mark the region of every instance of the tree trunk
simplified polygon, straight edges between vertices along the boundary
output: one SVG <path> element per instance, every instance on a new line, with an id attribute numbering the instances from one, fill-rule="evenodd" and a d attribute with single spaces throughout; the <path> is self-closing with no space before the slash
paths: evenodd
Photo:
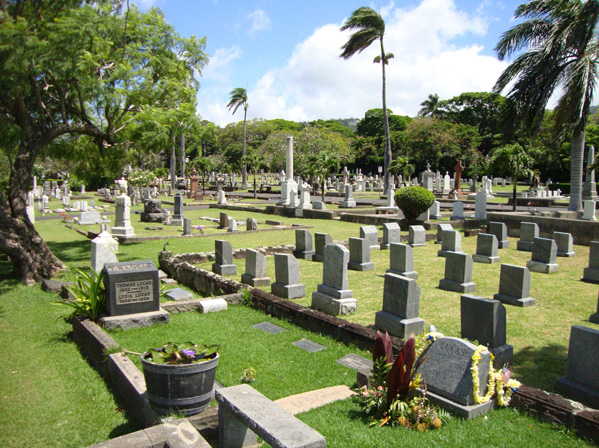
<path id="1" fill-rule="evenodd" d="M 389 187 L 390 177 L 388 170 L 390 164 L 392 160 L 392 152 L 391 148 L 389 124 L 386 103 L 386 80 L 385 69 L 386 61 L 382 36 L 380 37 L 382 73 L 382 92 L 383 114 L 384 124 L 385 140 L 384 163 L 384 176 L 385 180 L 384 185 L 384 194 L 386 194 Z"/>
<path id="2" fill-rule="evenodd" d="M 513 178 L 513 210 L 514 212 L 517 211 L 517 205 L 516 201 L 517 195 L 517 177 L 514 173 Z"/>
<path id="3" fill-rule="evenodd" d="M 65 269 L 64 263 L 55 256 L 33 226 L 26 213 L 26 201 L 27 193 L 32 182 L 33 165 L 41 144 L 38 140 L 24 139 L 11 171 L 8 198 L 6 198 L 0 194 L 0 252 L 7 254 L 13 263 L 13 275 L 23 280 L 26 284 L 31 285 L 54 275 L 59 270 Z"/>
<path id="4" fill-rule="evenodd" d="M 171 152 L 170 163 L 171 185 L 172 193 L 174 196 L 176 189 L 176 182 L 177 178 L 176 169 L 176 152 L 175 135 L 173 131 L 171 134 Z"/>
<path id="5" fill-rule="evenodd" d="M 243 162 L 242 167 L 242 184 L 241 188 L 244 189 L 248 188 L 247 181 L 247 167 L 245 163 L 246 149 L 246 125 L 247 105 L 244 108 L 244 122 L 243 131 L 242 154 L 242 158 Z"/>
<path id="6" fill-rule="evenodd" d="M 571 157 L 570 168 L 571 172 L 570 189 L 570 197 L 568 210 L 573 211 L 582 211 L 582 188 L 583 166 L 583 160 L 585 141 L 585 130 L 581 132 L 573 132 L 571 144 Z"/>

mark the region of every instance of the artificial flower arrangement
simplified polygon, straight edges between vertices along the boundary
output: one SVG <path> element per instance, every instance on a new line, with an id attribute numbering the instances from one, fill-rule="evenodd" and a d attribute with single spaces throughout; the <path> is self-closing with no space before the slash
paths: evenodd
<path id="1" fill-rule="evenodd" d="M 365 413 L 373 419 L 371 425 L 397 425 L 422 431 L 439 428 L 451 418 L 450 414 L 432 405 L 426 397 L 426 389 L 420 376 L 417 372 L 418 367 L 427 359 L 417 360 L 415 345 L 415 338 L 413 334 L 406 340 L 402 349 L 394 362 L 391 342 L 388 334 L 383 335 L 377 332 L 373 353 L 372 388 L 368 389 L 366 385 L 359 389 L 356 399 Z M 419 386 L 421 390 L 413 393 Z"/>
<path id="2" fill-rule="evenodd" d="M 171 365 L 180 364 L 188 364 L 205 362 L 215 357 L 221 345 L 215 345 L 207 346 L 204 344 L 198 345 L 192 342 L 178 343 L 169 342 L 159 349 L 151 349 L 142 355 L 145 360 L 157 364 L 167 364 Z"/>

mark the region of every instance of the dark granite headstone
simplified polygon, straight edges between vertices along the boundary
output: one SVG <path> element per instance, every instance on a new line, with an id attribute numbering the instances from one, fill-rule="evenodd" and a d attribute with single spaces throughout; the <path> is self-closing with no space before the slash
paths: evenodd
<path id="1" fill-rule="evenodd" d="M 584 268 L 583 273 L 583 280 L 590 283 L 599 283 L 599 241 L 591 241 L 589 245 L 590 249 L 589 254 L 589 262 L 588 267 Z"/>
<path id="2" fill-rule="evenodd" d="M 463 293 L 476 292 L 476 284 L 472 280 L 472 272 L 473 264 L 471 256 L 467 254 L 459 253 L 448 251 L 446 254 L 445 273 L 445 277 L 439 281 L 439 288 L 445 290 Z"/>
<path id="3" fill-rule="evenodd" d="M 315 252 L 312 257 L 312 261 L 323 262 L 324 258 L 324 248 L 329 244 L 333 244 L 333 239 L 331 235 L 326 233 L 315 233 Z"/>
<path id="4" fill-rule="evenodd" d="M 106 263 L 102 271 L 106 290 L 106 311 L 111 316 L 115 316 L 155 311 L 160 310 L 159 299 L 159 291 L 158 270 L 151 260 L 123 262 Z"/>
<path id="5" fill-rule="evenodd" d="M 398 223 L 383 223 L 383 241 L 380 246 L 381 249 L 388 249 L 391 243 L 400 243 L 401 239 L 401 231 L 400 227 Z"/>
<path id="6" fill-rule="evenodd" d="M 311 260 L 314 253 L 312 236 L 309 230 L 303 229 L 296 229 L 295 232 L 296 248 L 293 252 L 294 256 L 299 259 L 304 259 Z"/>
<path id="7" fill-rule="evenodd" d="M 505 264 L 501 264 L 500 275 L 499 293 L 495 294 L 493 298 L 507 304 L 525 307 L 534 305 L 536 299 L 530 298 L 530 290 L 531 274 L 527 267 Z"/>
<path id="8" fill-rule="evenodd" d="M 489 222 L 487 233 L 490 234 L 495 235 L 498 241 L 498 249 L 503 249 L 509 247 L 509 241 L 507 231 L 507 227 L 505 223 L 499 222 Z"/>
<path id="9" fill-rule="evenodd" d="M 441 244 L 442 242 L 442 235 L 444 231 L 450 230 L 454 230 L 452 225 L 447 223 L 443 223 L 445 224 L 438 224 L 437 229 L 437 235 L 436 239 L 435 244 Z"/>
<path id="10" fill-rule="evenodd" d="M 517 243 L 517 250 L 524 251 L 532 251 L 533 240 L 539 236 L 539 229 L 538 224 L 529 222 L 521 222 L 520 229 L 520 238 Z"/>

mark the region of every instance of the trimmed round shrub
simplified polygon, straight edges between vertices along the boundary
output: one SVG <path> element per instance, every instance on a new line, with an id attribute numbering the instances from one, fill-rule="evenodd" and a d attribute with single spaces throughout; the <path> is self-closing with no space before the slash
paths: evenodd
<path id="1" fill-rule="evenodd" d="M 398 190 L 395 194 L 395 201 L 398 207 L 403 213 L 408 223 L 412 223 L 416 221 L 417 217 L 431 207 L 435 199 L 435 197 L 432 192 L 425 188 L 416 186 L 409 186 Z"/>

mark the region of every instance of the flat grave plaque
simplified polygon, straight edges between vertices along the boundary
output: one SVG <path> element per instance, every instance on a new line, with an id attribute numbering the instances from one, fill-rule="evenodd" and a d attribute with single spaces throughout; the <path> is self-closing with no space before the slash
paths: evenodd
<path id="1" fill-rule="evenodd" d="M 372 370 L 373 364 L 371 360 L 358 355 L 352 353 L 345 356 L 335 361 L 342 365 L 350 368 L 357 371 L 368 371 Z"/>
<path id="2" fill-rule="evenodd" d="M 275 334 L 287 331 L 283 328 L 274 324 L 265 321 L 257 324 L 253 325 L 253 327 L 261 330 L 271 334 Z"/>
<path id="3" fill-rule="evenodd" d="M 106 290 L 106 310 L 109 316 L 115 316 L 148 312 L 159 311 L 159 291 L 158 270 L 151 260 L 143 261 L 106 263 L 102 271 Z"/>
<path id="4" fill-rule="evenodd" d="M 170 299 L 175 301 L 188 300 L 192 298 L 193 294 L 181 288 L 174 288 L 166 293 L 166 297 Z"/>
<path id="5" fill-rule="evenodd" d="M 294 345 L 310 353 L 312 353 L 320 351 L 326 349 L 326 347 L 322 345 L 307 339 L 304 338 L 300 340 L 292 343 Z"/>

